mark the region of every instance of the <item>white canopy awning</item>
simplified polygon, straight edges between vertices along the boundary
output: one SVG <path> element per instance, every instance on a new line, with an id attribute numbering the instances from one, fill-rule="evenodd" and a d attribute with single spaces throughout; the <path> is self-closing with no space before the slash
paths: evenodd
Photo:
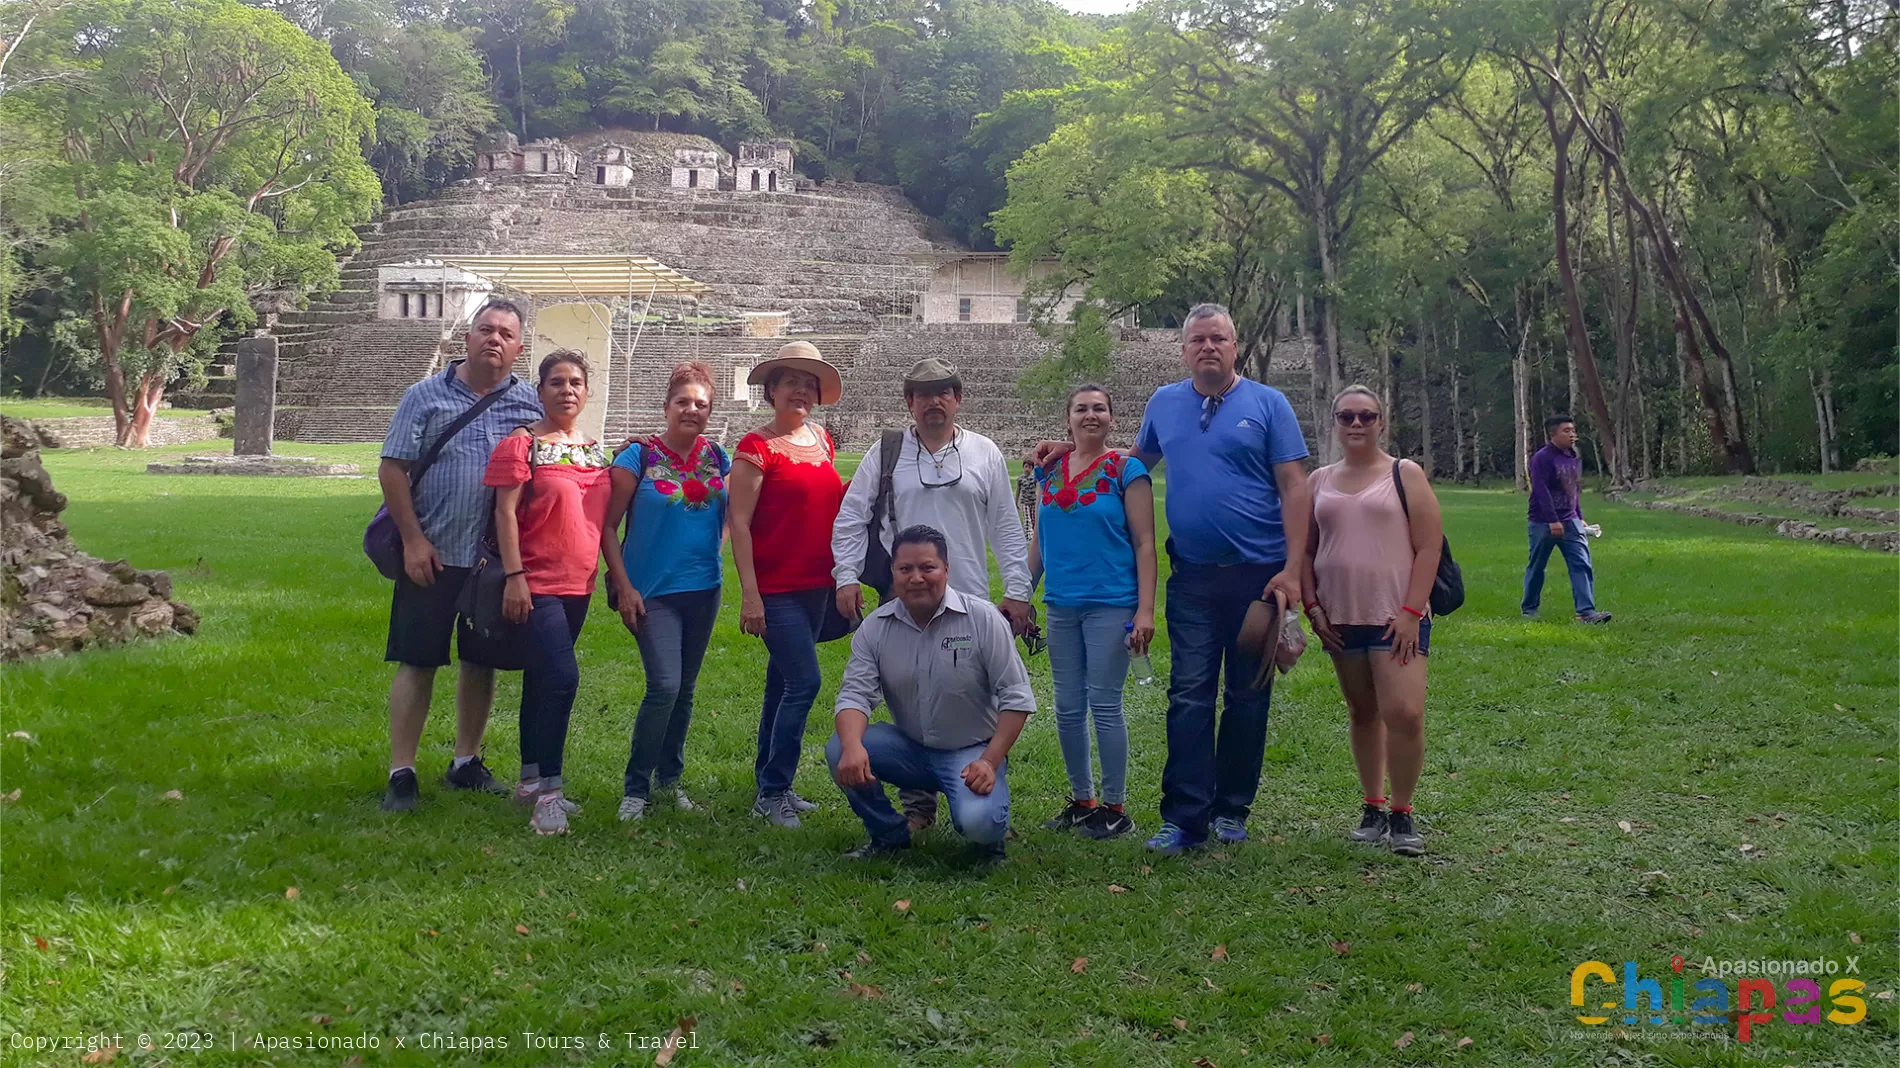
<path id="1" fill-rule="evenodd" d="M 556 256 L 446 255 L 430 258 L 481 276 L 499 288 L 537 297 L 651 297 L 657 295 L 703 295 L 709 287 L 653 259 L 640 256 Z"/>

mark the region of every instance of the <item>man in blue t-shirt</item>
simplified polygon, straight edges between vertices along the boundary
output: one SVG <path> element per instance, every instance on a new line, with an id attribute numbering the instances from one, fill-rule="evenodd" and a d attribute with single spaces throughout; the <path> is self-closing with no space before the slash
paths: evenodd
<path id="1" fill-rule="evenodd" d="M 1169 856 L 1204 843 L 1210 833 L 1226 844 L 1242 842 L 1261 771 L 1272 690 L 1249 688 L 1259 668 L 1259 652 L 1236 647 L 1241 626 L 1253 601 L 1279 589 L 1289 605 L 1299 603 L 1298 572 L 1286 563 L 1304 558 L 1311 513 L 1311 497 L 1303 462 L 1309 454 L 1293 408 L 1280 391 L 1236 374 L 1237 337 L 1230 313 L 1219 304 L 1199 304 L 1188 313 L 1183 329 L 1183 358 L 1191 377 L 1159 388 L 1148 402 L 1133 454 L 1151 469 L 1166 459 L 1169 574 L 1166 590 L 1167 624 L 1172 660 L 1160 830 L 1146 847 Z M 1225 716 L 1215 718 L 1224 659 L 1227 680 Z M 1065 442 L 1039 445 L 1036 463 L 1062 453 Z"/>

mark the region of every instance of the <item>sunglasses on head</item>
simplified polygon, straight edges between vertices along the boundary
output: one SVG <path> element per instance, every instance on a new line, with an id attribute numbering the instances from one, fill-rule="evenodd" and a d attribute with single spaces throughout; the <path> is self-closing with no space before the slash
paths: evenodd
<path id="1" fill-rule="evenodd" d="M 1374 411 L 1354 410 L 1341 410 L 1334 413 L 1336 421 L 1340 426 L 1370 426 L 1376 424 L 1380 418 L 1380 413 Z"/>

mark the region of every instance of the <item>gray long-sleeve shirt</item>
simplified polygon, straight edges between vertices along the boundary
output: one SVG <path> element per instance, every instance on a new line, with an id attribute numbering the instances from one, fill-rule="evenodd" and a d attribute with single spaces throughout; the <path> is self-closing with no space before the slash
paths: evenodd
<path id="1" fill-rule="evenodd" d="M 1035 698 L 1008 624 L 993 604 L 946 588 L 944 601 L 927 625 L 919 627 L 902 601 L 895 598 L 873 610 L 853 637 L 851 657 L 843 676 L 835 710 L 856 709 L 868 718 L 882 700 L 889 707 L 893 723 L 910 739 L 932 749 L 957 749 L 985 742 L 995 734 L 999 711 L 1035 712 Z"/>

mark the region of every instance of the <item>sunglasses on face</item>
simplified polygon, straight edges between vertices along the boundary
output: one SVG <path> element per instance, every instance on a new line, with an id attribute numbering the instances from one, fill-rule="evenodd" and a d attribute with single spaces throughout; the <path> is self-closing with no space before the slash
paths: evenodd
<path id="1" fill-rule="evenodd" d="M 1341 410 L 1335 412 L 1335 418 L 1337 423 L 1342 426 L 1370 426 L 1376 424 L 1380 418 L 1380 413 L 1372 411 Z"/>

